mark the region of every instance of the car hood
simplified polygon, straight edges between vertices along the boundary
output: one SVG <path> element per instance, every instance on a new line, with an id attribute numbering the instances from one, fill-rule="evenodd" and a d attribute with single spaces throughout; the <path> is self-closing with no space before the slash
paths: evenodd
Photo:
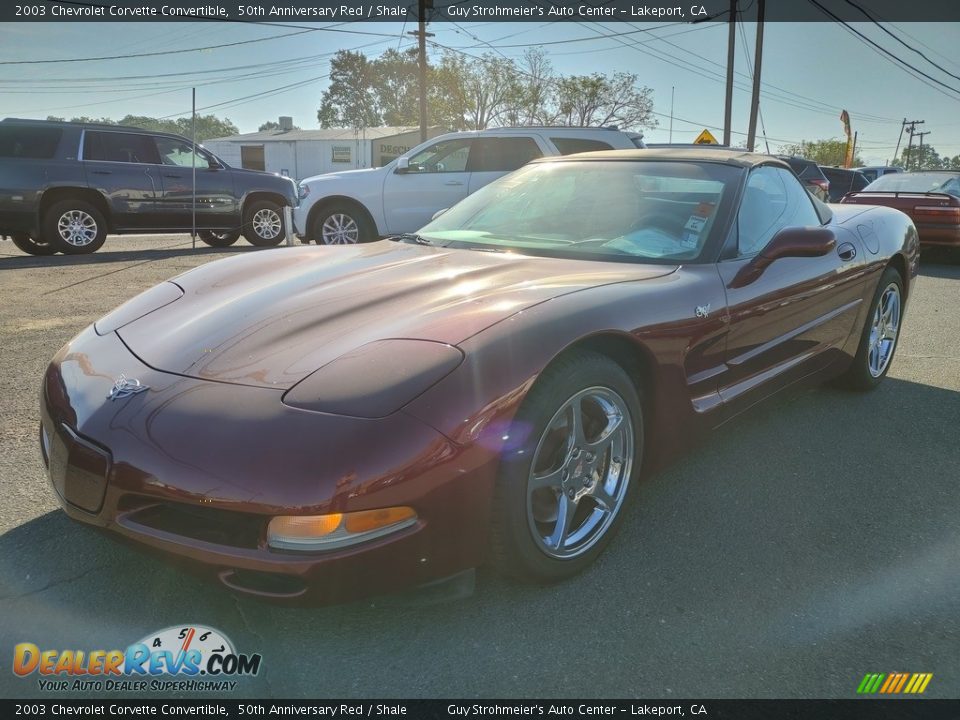
<path id="1" fill-rule="evenodd" d="M 175 279 L 185 296 L 119 328 L 118 334 L 129 349 L 145 363 L 159 370 L 215 381 L 285 389 L 336 358 L 370 342 L 393 338 L 430 340 L 454 345 L 513 314 L 549 299 L 594 286 L 659 277 L 675 271 L 675 266 L 580 261 L 423 246 L 384 241 L 347 247 L 301 247 L 246 254 L 202 266 Z"/>
<path id="2" fill-rule="evenodd" d="M 350 179 L 361 178 L 385 173 L 385 168 L 379 167 L 377 168 L 366 168 L 338 171 L 326 173 L 309 177 L 302 180 L 300 184 L 306 184 L 320 181 L 338 179 Z"/>

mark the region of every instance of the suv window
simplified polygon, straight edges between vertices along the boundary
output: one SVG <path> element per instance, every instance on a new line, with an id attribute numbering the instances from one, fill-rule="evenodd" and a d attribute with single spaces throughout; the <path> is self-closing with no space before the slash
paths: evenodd
<path id="1" fill-rule="evenodd" d="M 84 135 L 83 159 L 87 160 L 147 164 L 160 164 L 160 158 L 152 136 L 139 134 L 103 131 L 88 131 Z"/>
<path id="2" fill-rule="evenodd" d="M 0 125 L 0 157 L 9 158 L 52 159 L 55 154 L 63 132 L 60 128 L 15 126 Z"/>
<path id="3" fill-rule="evenodd" d="M 518 169 L 530 161 L 543 155 L 535 141 L 530 137 L 477 138 L 472 144 L 466 170 L 472 172 L 508 172 Z"/>
<path id="4" fill-rule="evenodd" d="M 761 166 L 750 173 L 737 219 L 738 233 L 738 256 L 748 256 L 760 252 L 777 232 L 785 227 L 819 225 L 821 222 L 810 197 L 794 175 L 783 169 L 770 166 Z"/>
<path id="5" fill-rule="evenodd" d="M 196 167 L 208 167 L 208 158 L 198 149 L 195 153 L 191 144 L 174 138 L 156 137 L 155 140 L 162 164 L 183 167 L 192 167 L 196 156 Z"/>
<path id="6" fill-rule="evenodd" d="M 562 156 L 576 153 L 611 150 L 614 148 L 606 142 L 590 139 L 574 138 L 552 137 L 551 140 Z"/>
<path id="7" fill-rule="evenodd" d="M 440 141 L 434 144 L 412 156 L 409 161 L 408 173 L 465 172 L 473 138 Z"/>

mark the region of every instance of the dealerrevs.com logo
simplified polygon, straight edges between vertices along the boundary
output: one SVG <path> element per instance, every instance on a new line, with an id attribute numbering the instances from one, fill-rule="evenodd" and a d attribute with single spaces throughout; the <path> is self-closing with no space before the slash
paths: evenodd
<path id="1" fill-rule="evenodd" d="M 231 641 L 219 630 L 198 625 L 170 626 L 128 646 L 125 650 L 71 650 L 42 649 L 37 645 L 26 641 L 14 646 L 13 673 L 24 678 L 36 675 L 39 689 L 43 691 L 230 691 L 236 688 L 236 677 L 258 675 L 262 658 L 259 653 L 247 654 L 237 653 Z"/>

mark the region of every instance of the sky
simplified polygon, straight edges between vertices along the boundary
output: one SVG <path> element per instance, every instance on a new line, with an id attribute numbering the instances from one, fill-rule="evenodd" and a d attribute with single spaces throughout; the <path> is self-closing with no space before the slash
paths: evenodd
<path id="1" fill-rule="evenodd" d="M 234 23 L 106 23 L 0 23 L 0 64 L 0 76 L 0 116 L 44 118 L 48 115 L 120 118 L 127 114 L 157 117 L 190 115 L 190 87 L 196 87 L 198 111 L 228 118 L 243 132 L 254 132 L 261 123 L 289 114 L 300 128 L 317 128 L 316 111 L 326 83 L 330 55 L 340 49 L 361 49 L 371 56 L 416 43 L 402 23 L 296 23 L 300 28 Z M 846 108 L 858 137 L 858 152 L 868 164 L 886 164 L 893 156 L 903 120 L 923 120 L 924 144 L 933 145 L 941 155 L 960 155 L 960 95 L 915 77 L 837 23 L 766 23 L 762 70 L 760 150 L 765 133 L 771 151 L 801 140 L 844 137 L 839 115 Z M 488 52 L 519 59 L 528 45 L 541 43 L 556 72 L 564 74 L 632 72 L 651 89 L 658 127 L 643 131 L 648 142 L 670 141 L 671 91 L 674 97 L 672 142 L 690 142 L 706 127 L 723 127 L 727 34 L 725 22 L 686 25 L 659 23 L 438 22 L 430 25 L 434 42 L 475 55 Z M 852 26 L 927 74 L 960 90 L 960 23 L 897 23 L 884 25 L 914 49 L 907 49 L 873 24 L 853 22 Z M 733 144 L 744 144 L 749 120 L 750 87 L 755 25 L 744 22 L 737 40 L 735 68 L 739 75 L 733 101 Z M 156 53 L 148 57 L 85 61 L 81 58 Z M 191 49 L 240 42 L 235 46 L 197 51 Z M 643 29 L 618 39 L 601 36 Z M 35 60 L 61 60 L 65 62 L 23 64 Z M 914 51 L 920 51 L 943 69 L 935 67 Z"/>

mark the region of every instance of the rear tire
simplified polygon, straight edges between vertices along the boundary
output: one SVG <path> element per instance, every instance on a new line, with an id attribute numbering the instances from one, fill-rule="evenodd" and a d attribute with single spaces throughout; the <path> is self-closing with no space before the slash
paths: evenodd
<path id="1" fill-rule="evenodd" d="M 45 213 L 42 224 L 42 235 L 55 250 L 68 255 L 89 254 L 99 249 L 105 242 L 107 231 L 107 224 L 101 212 L 89 202 L 77 199 L 67 199 L 55 203 Z"/>
<path id="2" fill-rule="evenodd" d="M 37 256 L 48 256 L 56 254 L 57 250 L 48 243 L 39 241 L 34 239 L 28 235 L 22 234 L 18 234 L 11 237 L 14 244 L 21 250 L 26 253 Z"/>
<path id="3" fill-rule="evenodd" d="M 850 367 L 838 380 L 841 385 L 853 390 L 866 391 L 874 389 L 885 377 L 893 360 L 900 334 L 903 316 L 903 281 L 898 271 L 892 267 L 887 267 L 882 275 L 866 317 L 856 355 Z"/>
<path id="4" fill-rule="evenodd" d="M 601 553 L 620 527 L 629 498 L 639 474 L 644 452 L 643 410 L 637 390 L 626 371 L 606 356 L 586 351 L 573 353 L 553 363 L 541 375 L 525 400 L 508 433 L 510 446 L 503 453 L 492 506 L 491 533 L 491 562 L 500 572 L 521 580 L 550 583 L 570 578 L 588 567 Z"/>
<path id="5" fill-rule="evenodd" d="M 209 246 L 219 248 L 231 246 L 240 238 L 240 231 L 224 231 L 202 230 L 198 232 L 198 236 L 203 242 Z"/>
<path id="6" fill-rule="evenodd" d="M 250 244 L 259 247 L 270 247 L 278 245 L 284 240 L 285 232 L 282 207 L 274 202 L 265 200 L 254 202 L 245 210 L 243 220 L 243 235 Z"/>

